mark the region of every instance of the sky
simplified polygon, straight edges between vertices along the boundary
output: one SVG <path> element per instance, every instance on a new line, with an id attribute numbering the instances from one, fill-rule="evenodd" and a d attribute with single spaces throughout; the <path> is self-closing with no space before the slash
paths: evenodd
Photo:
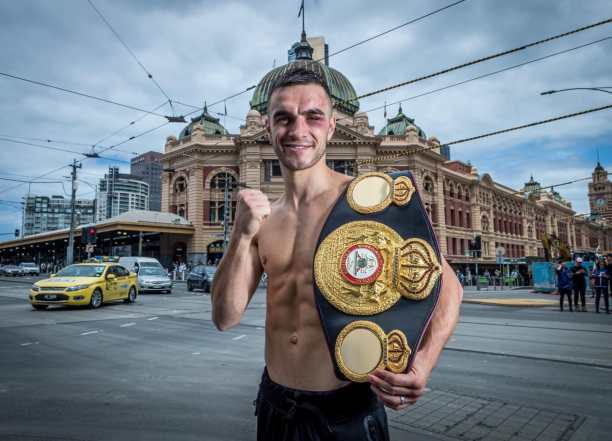
<path id="1" fill-rule="evenodd" d="M 23 0 L 19 2 L 0 2 L 0 72 L 100 97 L 150 111 L 172 98 L 176 115 L 194 111 L 178 102 L 196 106 L 216 102 L 256 84 L 271 68 L 287 62 L 287 49 L 300 38 L 299 0 L 204 1 L 91 0 L 164 91 L 160 91 L 86 0 Z M 0 75 L 0 234 L 22 227 L 19 201 L 27 194 L 69 196 L 68 164 L 95 145 L 101 147 L 124 143 L 103 155 L 109 159 L 84 159 L 79 173 L 78 197 L 94 198 L 94 187 L 111 164 L 128 173 L 130 157 L 151 150 L 162 151 L 167 136 L 178 134 L 185 124 L 169 124 L 155 131 L 166 119 Z M 443 143 L 612 103 L 610 94 L 588 90 L 570 91 L 541 97 L 540 91 L 580 87 L 612 87 L 612 38 L 588 46 L 421 97 L 417 95 L 612 36 L 611 23 L 503 57 L 360 100 L 362 112 L 402 100 L 403 111 L 430 136 L 435 136 Z M 468 0 L 330 58 L 330 65 L 349 79 L 359 95 L 574 29 L 612 17 L 612 1 L 522 0 L 510 1 Z M 496 182 L 518 189 L 532 176 L 544 186 L 590 176 L 598 159 L 607 170 L 612 166 L 612 108 L 580 117 L 454 146 L 451 158 L 472 163 L 480 174 L 489 173 Z M 305 0 L 307 35 L 325 37 L 331 53 L 450 4 L 454 0 L 333 0 Z M 228 116 L 221 119 L 231 133 L 237 133 L 249 109 L 250 92 L 226 101 Z M 580 213 L 589 213 L 587 180 L 555 189 Z M 384 126 L 383 109 L 367 112 L 377 131 Z M 48 173 L 38 184 L 12 182 L 5 179 L 27 180 Z M 14 142 L 13 140 L 71 151 L 52 150 Z M 386 106 L 389 118 L 397 113 L 397 104 Z M 157 112 L 169 115 L 173 110 L 165 103 Z M 209 108 L 209 112 L 224 112 L 222 104 Z"/>

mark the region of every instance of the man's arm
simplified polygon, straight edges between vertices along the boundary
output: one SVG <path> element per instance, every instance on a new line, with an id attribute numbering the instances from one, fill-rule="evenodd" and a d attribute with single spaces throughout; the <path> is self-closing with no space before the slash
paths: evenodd
<path id="1" fill-rule="evenodd" d="M 404 408 L 408 405 L 414 404 L 423 393 L 430 375 L 446 343 L 450 337 L 458 321 L 461 302 L 463 294 L 463 289 L 449 264 L 443 259 L 442 285 L 439 299 L 430 323 L 419 348 L 410 371 L 404 374 L 398 374 L 379 369 L 369 376 L 373 391 L 380 397 L 387 406 L 396 410 Z M 401 403 L 400 396 L 405 397 L 405 404 Z"/>
<path id="2" fill-rule="evenodd" d="M 242 190 L 239 194 L 236 218 L 230 242 L 215 274 L 211 291 L 212 305 L 212 321 L 219 330 L 226 330 L 238 324 L 248 304 L 258 285 L 263 270 L 259 257 L 256 236 L 263 221 L 270 213 L 270 203 L 264 194 L 256 190 Z"/>

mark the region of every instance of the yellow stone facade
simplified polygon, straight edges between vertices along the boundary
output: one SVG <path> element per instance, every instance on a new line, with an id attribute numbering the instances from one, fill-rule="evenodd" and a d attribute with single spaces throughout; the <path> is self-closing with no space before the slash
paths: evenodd
<path id="1" fill-rule="evenodd" d="M 487 173 L 480 175 L 473 166 L 457 161 L 448 161 L 441 155 L 437 138 L 421 138 L 417 126 L 409 127 L 405 134 L 376 135 L 365 113 L 359 112 L 354 115 L 339 113 L 336 133 L 328 144 L 326 158 L 329 165 L 350 174 L 372 171 L 389 172 L 403 170 L 411 170 L 434 226 L 442 252 L 456 267 L 469 263 L 494 264 L 496 248 L 504 247 L 506 257 L 544 256 L 541 237 L 555 235 L 573 250 L 612 252 L 612 226 L 603 222 L 593 222 L 581 217 L 555 192 L 535 190 L 533 180 L 526 184 L 531 196 L 496 182 Z M 223 201 L 223 188 L 220 176 L 262 191 L 273 201 L 283 192 L 282 178 L 275 154 L 264 129 L 263 117 L 255 110 L 250 110 L 238 135 L 208 134 L 196 124 L 190 134 L 179 139 L 169 135 L 164 148 L 162 190 L 162 210 L 184 215 L 195 226 L 195 233 L 187 245 L 187 261 L 213 262 L 220 257 L 223 228 L 221 216 Z M 355 165 L 355 161 L 369 159 L 414 148 L 430 148 L 397 160 L 389 160 L 370 165 Z M 468 244 L 477 234 L 482 237 L 482 256 L 476 259 L 467 255 Z M 234 189 L 230 198 L 234 207 L 236 194 Z"/>

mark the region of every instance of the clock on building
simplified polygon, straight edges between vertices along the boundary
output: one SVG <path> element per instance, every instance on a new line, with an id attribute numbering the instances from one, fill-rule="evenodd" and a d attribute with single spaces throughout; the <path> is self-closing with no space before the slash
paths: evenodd
<path id="1" fill-rule="evenodd" d="M 605 204 L 605 200 L 603 198 L 599 198 L 595 200 L 595 205 L 599 207 L 603 207 Z"/>

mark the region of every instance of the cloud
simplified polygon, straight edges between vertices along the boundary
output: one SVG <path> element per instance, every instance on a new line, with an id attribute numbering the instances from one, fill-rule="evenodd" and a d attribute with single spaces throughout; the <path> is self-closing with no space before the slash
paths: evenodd
<path id="1" fill-rule="evenodd" d="M 289 46 L 300 37 L 301 21 L 297 19 L 298 2 L 201 1 L 95 0 L 97 6 L 172 100 L 198 105 L 234 94 L 254 84 L 273 66 L 285 63 Z M 606 0 L 584 2 L 532 0 L 509 2 L 468 1 L 331 58 L 331 66 L 343 72 L 361 94 L 601 20 L 612 14 L 612 4 Z M 157 107 L 166 99 L 86 2 L 26 0 L 0 3 L 1 71 L 55 84 L 146 109 Z M 446 142 L 610 103 L 606 94 L 584 91 L 541 97 L 542 90 L 601 85 L 612 86 L 612 74 L 609 68 L 612 40 L 406 102 L 402 108 L 429 135 Z M 471 163 L 505 185 L 520 188 L 532 172 L 543 185 L 591 175 L 597 147 L 604 167 L 612 163 L 612 129 L 609 123 L 612 110 L 454 146 L 452 156 Z M 56 145 L 80 151 L 141 117 L 141 113 L 2 77 L 0 81 L 0 133 L 6 135 L 82 142 L 87 146 Z M 443 1 L 340 1 L 307 1 L 306 27 L 309 35 L 324 35 L 332 53 L 349 45 L 450 3 Z M 359 103 L 364 110 L 402 99 L 611 35 L 608 25 L 363 100 Z M 0 142 L 0 160 L 5 171 L 33 177 L 71 162 L 74 155 Z M 167 135 L 179 133 L 183 125 L 173 124 L 121 145 L 122 151 L 162 150 Z M 103 143 L 109 146 L 164 123 L 162 117 L 148 116 Z M 580 213 L 588 210 L 586 182 L 558 188 Z M 83 176 L 93 184 L 107 171 L 108 161 L 84 161 Z M 228 114 L 243 119 L 249 108 L 250 92 L 227 102 Z M 27 185 L 1 184 L 0 199 L 19 200 L 27 190 Z M 20 223 L 0 205 L 0 231 Z M 60 185 L 33 186 L 32 191 L 64 194 Z M 378 128 L 383 126 L 383 110 L 370 112 L 370 122 Z M 227 117 L 226 126 L 236 134 L 240 122 Z M 69 170 L 65 168 L 49 176 L 61 179 Z M 192 109 L 175 104 L 176 113 L 187 113 Z M 118 151 L 117 158 L 128 159 L 129 155 Z M 169 105 L 159 111 L 170 114 Z M 222 104 L 210 111 L 222 111 Z"/>

